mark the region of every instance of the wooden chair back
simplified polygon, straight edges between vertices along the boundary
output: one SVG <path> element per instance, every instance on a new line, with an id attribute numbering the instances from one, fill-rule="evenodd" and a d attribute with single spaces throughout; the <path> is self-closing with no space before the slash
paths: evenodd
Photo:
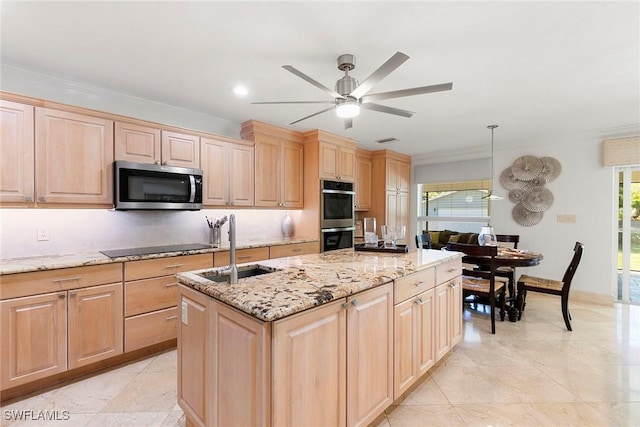
<path id="1" fill-rule="evenodd" d="M 416 245 L 418 249 L 431 249 L 431 238 L 430 234 L 427 233 L 425 234 L 416 235 L 415 239 L 416 241 Z"/>
<path id="2" fill-rule="evenodd" d="M 520 239 L 519 235 L 497 234 L 495 239 L 499 242 L 506 243 L 513 243 L 513 248 L 516 249 L 518 248 L 518 244 Z"/>
<path id="3" fill-rule="evenodd" d="M 563 292 L 567 291 L 571 284 L 571 282 L 574 276 L 581 259 L 583 252 L 584 248 L 584 244 L 580 242 L 576 242 L 574 248 L 574 254 L 570 263 L 565 272 L 562 280 L 563 284 Z"/>

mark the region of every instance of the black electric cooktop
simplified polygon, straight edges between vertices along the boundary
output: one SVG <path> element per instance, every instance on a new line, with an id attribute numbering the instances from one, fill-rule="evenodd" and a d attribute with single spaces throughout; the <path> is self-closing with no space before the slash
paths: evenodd
<path id="1" fill-rule="evenodd" d="M 131 248 L 100 251 L 103 254 L 111 258 L 123 257 L 128 256 L 133 256 L 153 254 L 168 252 L 176 252 L 192 250 L 207 249 L 211 248 L 211 245 L 198 243 L 194 243 L 192 244 L 180 244 L 160 246 L 146 247 Z"/>

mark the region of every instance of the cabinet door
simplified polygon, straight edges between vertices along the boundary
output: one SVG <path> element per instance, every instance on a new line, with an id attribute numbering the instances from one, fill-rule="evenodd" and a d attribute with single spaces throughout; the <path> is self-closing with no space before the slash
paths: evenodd
<path id="1" fill-rule="evenodd" d="M 278 140 L 266 137 L 256 138 L 255 153 L 255 205 L 265 207 L 275 207 L 279 206 L 280 200 L 279 192 L 280 182 L 280 145 Z"/>
<path id="2" fill-rule="evenodd" d="M 203 205 L 212 206 L 224 206 L 228 204 L 229 200 L 229 162 L 227 157 L 226 146 L 225 142 L 207 138 L 201 138 L 201 162 L 203 173 Z"/>
<path id="3" fill-rule="evenodd" d="M 198 136 L 175 132 L 161 131 L 161 143 L 162 159 L 161 161 L 163 165 L 176 166 L 194 168 L 200 168 L 200 139 Z"/>
<path id="4" fill-rule="evenodd" d="M 451 327 L 450 332 L 450 344 L 452 349 L 462 338 L 462 294 L 461 277 L 457 278 L 449 282 L 450 304 L 450 323 Z"/>
<path id="5" fill-rule="evenodd" d="M 29 297 L 11 299 L 0 302 L 1 328 L 1 358 L 2 362 L 0 366 L 1 388 L 6 389 L 65 371 L 67 367 L 67 307 L 66 292 L 61 292 Z"/>
<path id="6" fill-rule="evenodd" d="M 230 166 L 230 170 L 228 178 L 229 184 L 229 204 L 233 206 L 254 206 L 255 180 L 254 147 L 245 145 L 228 143 L 227 147 L 228 157 L 228 162 Z"/>
<path id="7" fill-rule="evenodd" d="M 399 191 L 410 191 L 410 184 L 411 164 L 404 162 L 399 162 L 397 168 L 397 175 L 396 180 L 397 186 Z"/>
<path id="8" fill-rule="evenodd" d="M 0 203 L 34 203 L 34 107 L 8 101 L 0 100 L 0 116 L 1 122 L 0 133 Z"/>
<path id="9" fill-rule="evenodd" d="M 395 306 L 394 311 L 394 399 L 398 399 L 417 379 L 415 367 L 417 354 L 416 343 L 417 339 L 416 320 L 416 310 L 417 300 L 411 298 Z"/>
<path id="10" fill-rule="evenodd" d="M 37 156 L 36 181 L 37 203 L 72 203 L 113 205 L 113 157 L 114 153 L 113 122 L 105 119 L 36 107 L 36 152 Z"/>
<path id="11" fill-rule="evenodd" d="M 215 389 L 210 391 L 211 401 L 211 420 L 208 425 L 217 427 L 240 426 L 266 427 L 269 423 L 268 397 L 270 384 L 266 381 L 269 376 L 271 347 L 270 324 L 256 320 L 226 305 L 212 300 L 210 325 L 211 343 L 211 353 L 209 359 L 212 367 L 210 384 L 215 384 Z"/>
<path id="12" fill-rule="evenodd" d="M 390 283 L 361 293 L 348 299 L 349 304 L 347 334 L 348 339 L 347 350 L 347 409 L 347 426 L 366 426 L 371 422 L 393 401 L 393 284 Z"/>
<path id="13" fill-rule="evenodd" d="M 325 179 L 334 180 L 338 179 L 339 171 L 339 147 L 336 145 L 324 142 L 319 142 L 319 174 L 321 179 Z"/>
<path id="14" fill-rule="evenodd" d="M 177 351 L 178 380 L 177 389 L 177 397 L 178 403 L 187 416 L 187 425 L 194 425 L 202 427 L 209 425 L 210 413 L 209 402 L 212 397 L 209 393 L 210 377 L 207 366 L 210 361 L 210 321 L 209 297 L 185 286 L 179 284 L 179 302 L 178 306 L 180 323 L 178 328 Z"/>
<path id="15" fill-rule="evenodd" d="M 408 227 L 409 221 L 409 193 L 396 191 L 386 191 L 386 210 L 385 214 L 386 220 L 386 224 L 391 227 L 395 227 L 403 225 Z M 397 240 L 399 244 L 406 244 L 408 239 Z"/>
<path id="16" fill-rule="evenodd" d="M 161 139 L 160 130 L 156 128 L 128 123 L 120 122 L 115 122 L 115 160 L 122 160 L 145 163 L 159 163 L 161 159 Z"/>
<path id="17" fill-rule="evenodd" d="M 347 148 L 340 147 L 339 151 L 338 174 L 338 179 L 345 181 L 353 182 L 355 178 L 355 150 Z"/>
<path id="18" fill-rule="evenodd" d="M 418 352 L 417 355 L 417 377 L 421 376 L 429 370 L 435 363 L 435 347 L 434 336 L 435 314 L 435 290 L 431 289 L 418 295 L 416 302 L 416 322 L 418 326 L 417 331 L 417 339 L 416 343 Z"/>
<path id="19" fill-rule="evenodd" d="M 441 284 L 435 288 L 435 319 L 434 336 L 436 361 L 440 360 L 451 348 L 449 326 L 449 310 L 451 305 L 449 300 L 450 296 L 450 293 L 448 284 Z"/>
<path id="20" fill-rule="evenodd" d="M 109 358 L 123 352 L 123 301 L 122 284 L 120 283 L 69 291 L 68 304 L 68 347 L 69 353 L 68 364 L 71 369 Z"/>
<path id="21" fill-rule="evenodd" d="M 343 299 L 278 321 L 273 323 L 273 364 L 272 381 L 274 385 L 272 393 L 272 425 L 296 427 L 303 426 L 345 426 L 346 418 L 346 370 L 347 346 L 346 312 Z M 367 394 L 370 390 L 363 390 L 363 394 Z"/>
<path id="22" fill-rule="evenodd" d="M 303 207 L 303 145 L 298 143 L 282 141 L 281 164 L 282 173 L 281 180 L 281 201 L 284 207 L 295 208 L 299 208 Z"/>
<path id="23" fill-rule="evenodd" d="M 372 164 L 371 159 L 364 157 L 356 156 L 355 190 L 356 193 L 355 198 L 355 206 L 356 210 L 369 210 L 371 207 L 371 184 Z"/>

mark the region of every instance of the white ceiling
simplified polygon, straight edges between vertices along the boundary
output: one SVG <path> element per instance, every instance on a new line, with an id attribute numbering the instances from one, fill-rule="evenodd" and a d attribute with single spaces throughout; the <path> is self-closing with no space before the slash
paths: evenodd
<path id="1" fill-rule="evenodd" d="M 367 149 L 389 148 L 412 155 L 451 150 L 476 149 L 490 146 L 489 124 L 497 123 L 495 146 L 590 132 L 611 133 L 637 128 L 640 123 L 640 5 L 639 1 L 615 2 L 395 2 L 265 2 L 1 2 L 1 58 L 2 63 L 205 113 L 238 122 L 255 119 L 282 126 L 321 109 L 324 105 L 252 105 L 251 101 L 330 100 L 326 94 L 280 67 L 288 63 L 331 89 L 343 73 L 337 69 L 336 57 L 347 52 L 357 56 L 356 69 L 350 74 L 362 81 L 398 50 L 412 57 L 374 88 L 373 93 L 448 82 L 454 82 L 452 91 L 387 100 L 379 103 L 416 112 L 410 119 L 364 110 L 348 131 L 332 111 L 290 126 L 296 130 L 321 129 L 358 140 Z M 237 98 L 231 88 L 240 82 L 251 90 L 247 98 Z M 396 136 L 400 141 L 383 147 L 373 140 Z"/>

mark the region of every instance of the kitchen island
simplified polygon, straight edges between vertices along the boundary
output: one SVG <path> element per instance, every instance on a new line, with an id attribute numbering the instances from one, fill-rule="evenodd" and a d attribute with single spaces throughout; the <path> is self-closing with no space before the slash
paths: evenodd
<path id="1" fill-rule="evenodd" d="M 215 273 L 216 268 L 179 273 L 178 384 L 178 402 L 186 414 L 188 425 L 215 426 L 245 425 L 258 426 L 367 426 L 460 340 L 462 323 L 460 281 L 462 253 L 424 250 L 402 254 L 359 252 L 347 249 L 316 254 L 270 260 L 260 263 L 274 272 L 240 280 L 234 285 L 207 280 L 204 276 Z"/>

